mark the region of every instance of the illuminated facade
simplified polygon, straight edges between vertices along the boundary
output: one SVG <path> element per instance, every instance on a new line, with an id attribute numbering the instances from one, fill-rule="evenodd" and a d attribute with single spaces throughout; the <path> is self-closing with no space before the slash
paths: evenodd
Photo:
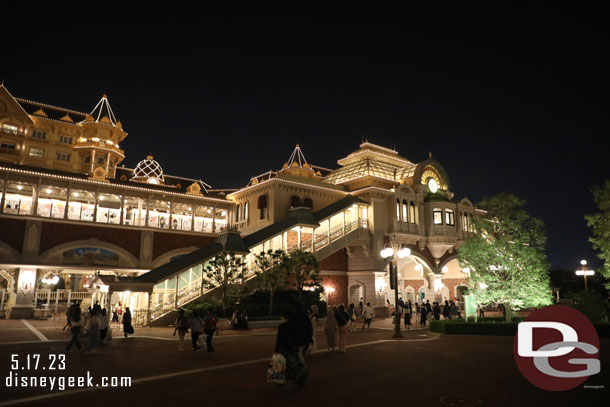
<path id="1" fill-rule="evenodd" d="M 0 238 L 0 275 L 2 308 L 11 309 L 12 318 L 30 314 L 34 297 L 52 303 L 63 294 L 44 291 L 54 275 L 62 278 L 72 297 L 114 306 L 119 302 L 140 313 L 141 323 L 164 323 L 175 309 L 207 293 L 201 277 L 207 261 L 225 248 L 241 253 L 252 267 L 254 255 L 268 249 L 303 249 L 316 254 L 330 303 L 357 303 L 361 297 L 379 306 L 394 298 L 379 251 L 392 242 L 411 248 L 411 255 L 398 261 L 399 291 L 403 299 L 439 301 L 461 295 L 458 287 L 465 284 L 467 276 L 458 265 L 456 249 L 473 231 L 470 221 L 476 210 L 467 198 L 455 203 L 447 174 L 441 164 L 431 158 L 417 164 L 401 157 L 397 151 L 365 142 L 355 152 L 337 161 L 339 168 L 334 170 L 310 164 L 298 145 L 280 169 L 252 177 L 247 186 L 237 189 L 213 189 L 202 181 L 164 174 L 161 165 L 149 155 L 132 170 L 119 165 L 126 155 L 119 145 L 127 136 L 105 95 L 89 114 L 12 97 L 5 87 L 0 85 L 0 226 L 4 232 Z"/>

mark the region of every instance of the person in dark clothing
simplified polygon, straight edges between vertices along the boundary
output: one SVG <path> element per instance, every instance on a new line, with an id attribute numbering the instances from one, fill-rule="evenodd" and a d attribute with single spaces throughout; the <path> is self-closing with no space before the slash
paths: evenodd
<path id="1" fill-rule="evenodd" d="M 123 316 L 123 327 L 124 337 L 127 338 L 128 334 L 132 334 L 133 332 L 133 328 L 131 324 L 132 319 L 131 317 L 131 313 L 129 307 L 127 307 L 125 312 Z"/>
<path id="2" fill-rule="evenodd" d="M 425 326 L 426 324 L 427 317 L 428 311 L 427 306 L 422 306 L 420 310 L 421 314 L 421 318 L 420 323 L 421 326 Z"/>
<path id="3" fill-rule="evenodd" d="M 450 319 L 450 308 L 449 303 L 446 299 L 445 302 L 445 304 L 443 308 L 442 314 L 444 319 Z"/>
<path id="4" fill-rule="evenodd" d="M 302 304 L 297 303 L 295 312 L 289 321 L 290 329 L 290 335 L 288 343 L 289 350 L 285 356 L 287 365 L 287 369 L 293 381 L 293 383 L 302 388 L 308 379 L 309 373 L 305 362 L 304 355 L 306 349 L 312 341 L 313 333 L 313 327 L 309 318 L 304 311 Z"/>
<path id="5" fill-rule="evenodd" d="M 214 349 L 212 345 L 213 334 L 217 331 L 217 320 L 215 315 L 212 311 L 208 311 L 204 318 L 204 330 L 206 337 L 206 344 L 207 352 L 214 352 Z"/>
<path id="6" fill-rule="evenodd" d="M 434 302 L 433 311 L 434 319 L 436 320 L 440 320 L 441 310 L 439 304 L 436 302 Z"/>
<path id="7" fill-rule="evenodd" d="M 65 331 L 65 329 L 70 327 L 71 325 L 71 316 L 74 311 L 77 306 L 78 308 L 78 304 L 79 303 L 75 302 L 67 309 L 66 314 L 66 324 L 63 328 L 62 331 Z"/>
<path id="8" fill-rule="evenodd" d="M 346 352 L 347 330 L 347 324 L 349 321 L 349 315 L 345 311 L 344 307 L 341 303 L 338 308 L 335 314 L 335 318 L 337 322 L 338 332 L 338 338 L 339 350 L 344 353 Z"/>
<path id="9" fill-rule="evenodd" d="M 81 312 L 80 307 L 76 307 L 71 315 L 71 330 L 72 338 L 65 351 L 69 351 L 72 345 L 75 344 L 80 351 L 82 347 L 78 340 L 81 330 L 82 321 L 81 318 Z"/>

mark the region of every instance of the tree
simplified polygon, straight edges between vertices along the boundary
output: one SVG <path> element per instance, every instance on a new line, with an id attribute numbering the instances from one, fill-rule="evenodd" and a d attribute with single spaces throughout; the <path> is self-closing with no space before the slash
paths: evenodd
<path id="1" fill-rule="evenodd" d="M 205 285 L 210 289 L 218 288 L 221 292 L 221 298 L 223 314 L 226 314 L 226 309 L 230 302 L 233 298 L 235 293 L 239 292 L 239 285 L 245 281 L 247 266 L 242 257 L 238 257 L 232 252 L 226 252 L 224 251 L 209 261 L 202 276 Z"/>
<path id="2" fill-rule="evenodd" d="M 506 317 L 508 321 L 512 320 L 512 312 L 523 308 L 543 306 L 551 303 L 549 267 L 544 250 L 546 239 L 542 221 L 532 217 L 523 209 L 525 201 L 513 195 L 502 193 L 485 199 L 479 203 L 478 207 L 485 210 L 485 214 L 474 219 L 476 234 L 459 247 L 459 260 L 462 267 L 467 267 L 471 269 L 470 289 L 478 303 L 485 304 L 492 302 L 503 304 L 506 310 Z"/>
<path id="3" fill-rule="evenodd" d="M 282 250 L 277 250 L 273 251 L 271 249 L 266 252 L 262 252 L 255 257 L 255 262 L 257 270 L 255 272 L 258 278 L 258 287 L 269 292 L 269 316 L 272 312 L 274 293 L 279 290 L 285 287 L 287 283 L 287 272 L 286 267 L 288 255 Z"/>
<path id="4" fill-rule="evenodd" d="M 593 236 L 588 240 L 593 244 L 593 248 L 599 251 L 598 256 L 604 263 L 598 271 L 605 279 L 610 279 L 610 180 L 606 180 L 603 185 L 595 187 L 591 190 L 593 194 L 595 202 L 599 209 L 599 213 L 585 216 L 588 225 L 592 230 Z M 606 288 L 610 290 L 610 282 L 605 284 Z"/>
<path id="5" fill-rule="evenodd" d="M 285 266 L 288 276 L 289 285 L 297 291 L 298 300 L 303 301 L 303 291 L 308 288 L 321 289 L 320 283 L 321 279 L 319 273 L 319 264 L 314 254 L 303 250 L 293 250 L 285 260 Z"/>

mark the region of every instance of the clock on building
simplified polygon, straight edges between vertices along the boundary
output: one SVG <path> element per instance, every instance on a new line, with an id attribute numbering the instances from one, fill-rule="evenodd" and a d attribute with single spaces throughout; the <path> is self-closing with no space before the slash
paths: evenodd
<path id="1" fill-rule="evenodd" d="M 431 193 L 435 193 L 442 188 L 442 183 L 439 175 L 437 171 L 432 168 L 428 167 L 422 174 L 421 180 L 422 184 L 427 186 Z"/>

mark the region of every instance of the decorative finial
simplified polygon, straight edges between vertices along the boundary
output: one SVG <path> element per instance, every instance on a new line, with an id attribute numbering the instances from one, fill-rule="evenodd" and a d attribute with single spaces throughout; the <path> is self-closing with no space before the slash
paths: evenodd
<path id="1" fill-rule="evenodd" d="M 107 98 L 107 94 L 105 93 L 104 93 L 102 98 Z"/>
<path id="2" fill-rule="evenodd" d="M 299 144 L 297 142 L 296 147 L 299 147 Z"/>
<path id="3" fill-rule="evenodd" d="M 432 159 L 432 152 L 429 152 L 429 158 Z"/>

